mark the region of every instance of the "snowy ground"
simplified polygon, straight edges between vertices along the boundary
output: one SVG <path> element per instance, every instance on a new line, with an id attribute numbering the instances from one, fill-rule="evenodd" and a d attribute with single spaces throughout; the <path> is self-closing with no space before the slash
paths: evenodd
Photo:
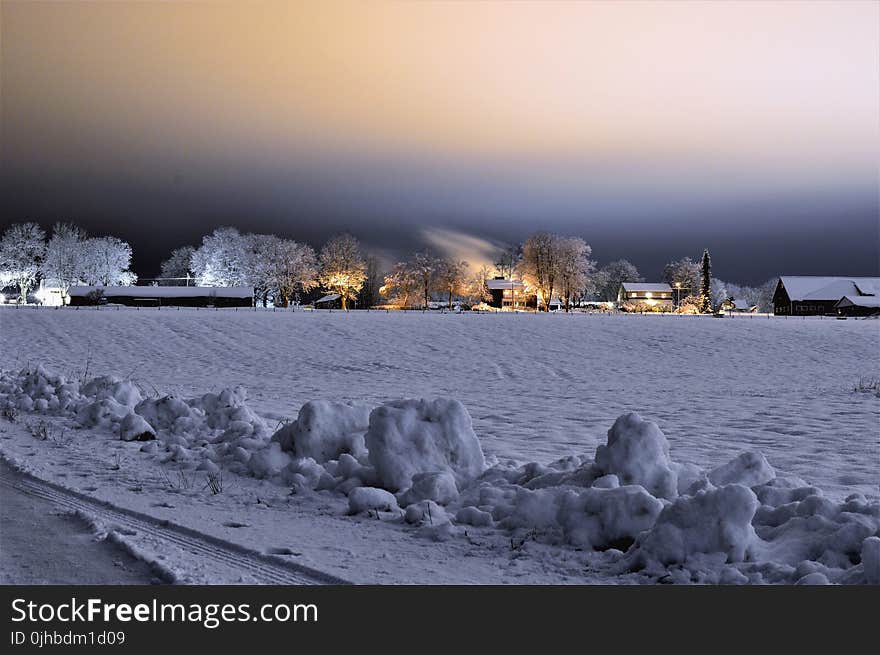
<path id="1" fill-rule="evenodd" d="M 374 406 L 397 398 L 452 397 L 464 403 L 487 460 L 508 477 L 492 489 L 539 489 L 537 468 L 509 482 L 517 465 L 575 456 L 583 460 L 564 467 L 587 467 L 617 417 L 632 410 L 658 425 L 668 440 L 672 462 L 690 472 L 712 470 L 746 451 L 762 452 L 779 477 L 800 478 L 838 504 L 853 492 L 876 497 L 880 475 L 880 397 L 852 389 L 859 381 L 880 378 L 880 322 L 751 318 L 716 319 L 660 316 L 559 315 L 485 315 L 163 310 L 72 310 L 4 309 L 0 314 L 3 347 L 0 369 L 14 370 L 41 365 L 74 381 L 108 374 L 133 381 L 146 396 L 192 398 L 241 384 L 248 389 L 246 405 L 273 431 L 281 419 L 295 419 L 302 404 L 312 400 L 353 401 Z M 39 475 L 125 506 L 180 522 L 204 532 L 266 552 L 285 552 L 298 562 L 355 582 L 635 582 L 657 579 L 657 573 L 621 573 L 619 551 L 591 552 L 563 519 L 564 543 L 540 535 L 544 518 L 524 510 L 524 502 L 493 496 L 496 524 L 448 534 L 408 527 L 391 512 L 346 516 L 348 504 L 340 491 L 290 494 L 291 485 L 225 467 L 227 488 L 219 495 L 174 481 L 176 460 L 163 462 L 162 452 L 141 453 L 141 444 L 124 442 L 104 424 L 80 430 L 82 421 L 52 412 L 22 412 L 15 423 L 4 422 L 0 451 Z M 778 513 L 764 523 L 790 527 L 784 554 L 762 554 L 793 569 L 763 574 L 767 581 L 794 581 L 793 525 Z M 57 439 L 36 440 L 25 426 L 45 419 Z M 552 489 L 544 499 L 566 517 L 566 502 Z M 202 580 L 193 563 L 182 562 L 179 579 Z M 643 552 L 660 553 L 656 538 L 641 545 Z M 841 571 L 847 567 L 826 553 L 824 564 Z M 748 500 L 716 498 L 720 505 Z"/>

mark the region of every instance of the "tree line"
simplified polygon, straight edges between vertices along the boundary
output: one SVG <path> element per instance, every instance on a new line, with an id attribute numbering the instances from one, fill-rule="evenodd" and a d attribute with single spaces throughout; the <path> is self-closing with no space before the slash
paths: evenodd
<path id="1" fill-rule="evenodd" d="M 41 279 L 55 280 L 65 300 L 70 286 L 81 284 L 102 286 L 135 284 L 137 277 L 130 269 L 132 249 L 128 243 L 113 236 L 91 237 L 81 228 L 71 223 L 55 223 L 49 237 L 37 223 L 28 222 L 11 225 L 0 238 L 0 285 L 17 287 L 21 302 L 27 302 L 27 293 L 35 287 Z"/>
<path id="2" fill-rule="evenodd" d="M 533 234 L 522 243 L 499 250 L 492 264 L 471 272 L 467 262 L 423 249 L 396 263 L 383 275 L 378 259 L 366 253 L 357 239 L 348 233 L 333 237 L 318 252 L 307 244 L 272 234 L 243 233 L 233 227 L 220 227 L 204 237 L 199 246 L 177 247 L 161 265 L 161 277 L 155 282 L 163 285 L 252 286 L 255 303 L 287 307 L 318 288 L 338 295 L 343 309 L 355 302 L 361 307 L 389 303 L 402 307 L 427 307 L 435 297 L 451 308 L 457 300 L 474 306 L 492 299 L 486 282 L 494 277 L 519 280 L 539 309 L 547 310 L 557 301 L 567 310 L 585 301 L 616 301 L 621 283 L 645 281 L 635 265 L 623 258 L 600 267 L 592 258 L 592 247 L 581 238 L 544 232 Z M 132 250 L 129 244 L 113 236 L 92 237 L 73 223 L 57 223 L 48 237 L 38 224 L 30 222 L 12 225 L 0 238 L 0 285 L 17 287 L 22 303 L 41 278 L 54 280 L 66 299 L 69 287 L 76 284 L 99 286 L 135 284 L 137 277 L 130 269 Z M 726 283 L 711 277 L 708 250 L 699 264 L 687 256 L 665 265 L 662 279 L 676 289 L 679 308 L 703 312 L 710 311 L 731 296 L 744 299 L 764 310 L 771 306 L 773 280 L 757 288 Z"/>

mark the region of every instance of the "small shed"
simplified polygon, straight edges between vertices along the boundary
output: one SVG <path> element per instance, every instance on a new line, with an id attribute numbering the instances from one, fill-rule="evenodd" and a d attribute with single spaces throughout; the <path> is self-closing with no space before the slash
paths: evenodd
<path id="1" fill-rule="evenodd" d="M 337 293 L 333 293 L 324 296 L 313 302 L 314 308 L 323 308 L 334 309 L 341 308 L 341 295 Z"/>

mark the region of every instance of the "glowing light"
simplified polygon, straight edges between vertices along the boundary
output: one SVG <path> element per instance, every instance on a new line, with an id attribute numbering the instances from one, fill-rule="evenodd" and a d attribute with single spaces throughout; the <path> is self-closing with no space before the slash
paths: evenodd
<path id="1" fill-rule="evenodd" d="M 645 296 L 647 297 L 645 298 L 652 298 L 652 292 L 646 292 Z"/>

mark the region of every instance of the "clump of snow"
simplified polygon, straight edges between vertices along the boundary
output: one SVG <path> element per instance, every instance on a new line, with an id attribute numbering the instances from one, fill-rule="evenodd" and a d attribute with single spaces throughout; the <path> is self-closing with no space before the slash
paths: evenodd
<path id="1" fill-rule="evenodd" d="M 120 438 L 124 441 L 149 441 L 156 438 L 155 430 L 138 414 L 131 412 L 122 419 L 120 426 Z"/>
<path id="2" fill-rule="evenodd" d="M 418 473 L 412 477 L 412 487 L 399 496 L 401 506 L 406 506 L 419 501 L 429 500 L 441 505 L 447 505 L 459 499 L 459 493 L 454 476 L 450 472 L 442 471 L 440 472 Z"/>
<path id="3" fill-rule="evenodd" d="M 472 506 L 460 508 L 455 516 L 456 523 L 471 525 L 477 527 L 491 527 L 493 524 L 492 514 L 488 512 Z"/>
<path id="4" fill-rule="evenodd" d="M 366 405 L 319 400 L 305 403 L 300 410 L 296 421 L 284 426 L 273 435 L 272 439 L 280 443 L 282 448 L 287 451 L 295 452 L 298 457 L 310 457 L 320 464 L 337 458 L 344 452 L 358 457 L 365 454 L 364 433 L 368 430 L 371 407 Z"/>
<path id="5" fill-rule="evenodd" d="M 397 500 L 394 495 L 383 489 L 372 487 L 358 487 L 351 490 L 348 497 L 349 503 L 349 513 L 356 514 L 370 510 L 385 511 L 395 511 L 399 510 Z"/>
<path id="6" fill-rule="evenodd" d="M 537 490 L 518 489 L 509 509 L 502 521 L 502 525 L 509 528 L 520 528 L 537 531 L 552 541 L 563 541 L 579 547 L 598 549 L 628 547 L 639 533 L 651 527 L 663 508 L 663 503 L 649 494 L 644 488 L 635 484 L 622 487 L 577 489 L 569 487 L 546 488 Z"/>
<path id="7" fill-rule="evenodd" d="M 404 513 L 404 519 L 406 523 L 420 525 L 426 523 L 430 525 L 438 525 L 449 522 L 449 517 L 445 510 L 439 505 L 430 500 L 425 500 L 412 504 L 407 507 Z"/>
<path id="8" fill-rule="evenodd" d="M 375 469 L 382 486 L 395 491 L 410 488 L 414 474 L 429 472 L 449 471 L 459 483 L 466 483 L 481 474 L 485 467 L 484 455 L 472 426 L 470 415 L 460 402 L 452 399 L 418 400 L 409 399 L 389 402 L 371 411 L 365 440 L 369 453 L 369 460 Z"/>
<path id="9" fill-rule="evenodd" d="M 749 487 L 753 487 L 765 484 L 772 480 L 776 477 L 776 472 L 761 453 L 745 452 L 726 464 L 716 468 L 709 472 L 707 476 L 710 482 L 716 486 L 722 486 L 730 484 L 741 484 Z"/>
<path id="10" fill-rule="evenodd" d="M 865 539 L 862 544 L 861 551 L 861 561 L 865 582 L 872 585 L 880 585 L 880 537 L 876 536 L 872 536 Z"/>
<path id="11" fill-rule="evenodd" d="M 631 563 L 640 567 L 648 567 L 656 563 L 662 566 L 685 563 L 695 555 L 705 554 L 709 555 L 718 554 L 722 562 L 742 562 L 755 545 L 757 538 L 751 522 L 759 505 L 757 498 L 752 490 L 742 485 L 734 484 L 699 492 L 689 497 L 680 497 L 662 510 L 652 528 L 639 536 L 631 556 Z"/>
<path id="12" fill-rule="evenodd" d="M 166 430 L 178 433 L 185 432 L 195 426 L 198 418 L 189 405 L 183 401 L 172 396 L 165 396 L 157 399 L 152 398 L 143 400 L 135 406 L 134 411 L 141 416 L 156 430 Z M 178 419 L 189 419 L 178 424 Z M 175 430 L 176 424 L 178 429 Z"/>
<path id="13" fill-rule="evenodd" d="M 621 482 L 626 485 L 639 484 L 654 496 L 669 499 L 677 497 L 677 475 L 671 466 L 668 441 L 655 423 L 644 420 L 635 412 L 625 414 L 619 417 L 608 432 L 606 445 L 597 446 L 595 462 L 604 474 L 616 474 Z"/>

